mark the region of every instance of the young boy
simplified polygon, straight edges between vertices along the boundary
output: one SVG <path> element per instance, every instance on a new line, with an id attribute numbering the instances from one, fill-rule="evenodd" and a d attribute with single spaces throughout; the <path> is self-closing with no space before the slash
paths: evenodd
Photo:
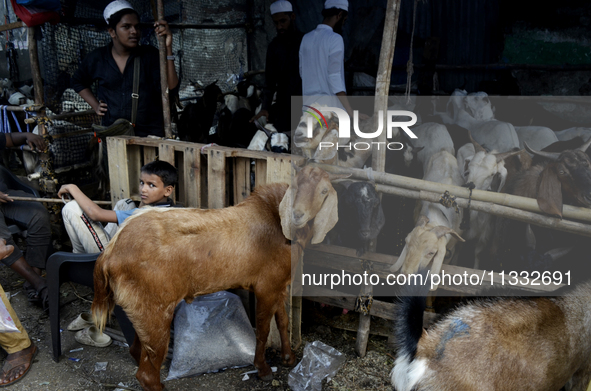
<path id="1" fill-rule="evenodd" d="M 59 189 L 58 196 L 69 194 L 76 200 L 68 202 L 62 210 L 62 215 L 66 229 L 72 243 L 74 253 L 91 253 L 102 252 L 105 246 L 116 232 L 117 225 L 109 224 L 105 229 L 100 223 L 115 223 L 119 225 L 137 209 L 132 200 L 128 199 L 119 201 L 113 210 L 102 209 L 85 195 L 76 185 L 66 184 Z M 166 207 L 173 206 L 174 202 L 169 198 L 178 180 L 178 174 L 176 168 L 166 161 L 155 161 L 142 166 L 140 176 L 140 193 L 141 197 L 140 208 L 147 205 L 152 206 Z"/>

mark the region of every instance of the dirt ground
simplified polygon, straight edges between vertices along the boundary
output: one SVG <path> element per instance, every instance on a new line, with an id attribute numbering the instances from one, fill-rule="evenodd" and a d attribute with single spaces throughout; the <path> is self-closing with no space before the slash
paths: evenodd
<path id="1" fill-rule="evenodd" d="M 142 390 L 134 375 L 137 369 L 126 348 L 119 343 L 113 344 L 105 348 L 98 348 L 82 345 L 75 341 L 74 333 L 66 330 L 67 326 L 79 313 L 89 310 L 93 292 L 88 287 L 67 283 L 61 286 L 62 356 L 57 364 L 52 358 L 50 326 L 48 314 L 28 302 L 22 287 L 23 280 L 8 268 L 0 266 L 0 282 L 6 291 L 11 293 L 11 302 L 22 323 L 40 350 L 30 372 L 19 382 L 8 389 L 15 390 L 43 390 L 54 391 L 113 390 L 121 381 L 127 390 Z M 297 362 L 301 361 L 304 345 L 308 342 L 319 340 L 345 354 L 347 360 L 330 382 L 323 381 L 322 390 L 354 391 L 359 390 L 393 390 L 387 377 L 394 363 L 385 337 L 374 335 L 370 337 L 367 355 L 363 358 L 358 358 L 354 351 L 356 333 L 335 328 L 325 325 L 339 323 L 353 324 L 358 314 L 341 315 L 339 310 L 322 309 L 316 304 L 304 301 L 303 344 L 296 352 Z M 252 375 L 249 380 L 242 381 L 243 373 L 254 369 L 254 366 L 164 382 L 168 391 L 196 390 L 239 390 L 243 391 L 266 390 L 289 390 L 288 375 L 290 368 L 281 367 L 278 354 L 270 349 L 266 352 L 269 364 L 278 368 L 272 381 L 265 382 Z M 105 371 L 95 371 L 96 362 L 109 362 Z M 170 361 L 166 360 L 161 373 L 162 379 L 167 377 Z M 0 359 L 4 360 L 6 354 L 2 351 Z M 82 347 L 83 351 L 69 352 Z M 356 328 L 349 325 L 350 330 Z"/>

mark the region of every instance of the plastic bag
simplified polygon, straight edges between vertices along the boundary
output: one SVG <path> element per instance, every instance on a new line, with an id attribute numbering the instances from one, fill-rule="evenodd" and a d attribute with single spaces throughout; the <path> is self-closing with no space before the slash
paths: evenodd
<path id="1" fill-rule="evenodd" d="M 289 373 L 288 380 L 288 385 L 295 391 L 321 391 L 321 384 L 323 379 L 328 378 L 328 381 L 335 375 L 346 359 L 344 355 L 335 349 L 319 341 L 306 344 L 301 362 Z"/>
<path id="2" fill-rule="evenodd" d="M 183 301 L 179 306 L 174 321 L 174 342 L 173 357 L 167 379 L 171 380 L 211 372 L 216 372 L 221 369 L 252 365 L 254 361 L 256 338 L 252 327 L 239 297 L 229 292 L 222 291 L 213 294 L 197 297 L 190 305 Z"/>
<path id="3" fill-rule="evenodd" d="M 16 326 L 12 317 L 6 307 L 3 300 L 0 300 L 0 333 L 20 332 Z"/>

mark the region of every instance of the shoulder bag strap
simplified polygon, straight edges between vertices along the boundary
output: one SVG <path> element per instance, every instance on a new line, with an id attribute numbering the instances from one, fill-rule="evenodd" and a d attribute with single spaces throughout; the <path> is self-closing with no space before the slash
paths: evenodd
<path id="1" fill-rule="evenodd" d="M 135 126 L 137 117 L 137 113 L 139 100 L 139 89 L 140 67 L 140 57 L 139 55 L 135 57 L 134 62 L 133 86 L 133 91 L 131 95 L 132 99 L 132 105 L 131 122 L 133 126 Z"/>

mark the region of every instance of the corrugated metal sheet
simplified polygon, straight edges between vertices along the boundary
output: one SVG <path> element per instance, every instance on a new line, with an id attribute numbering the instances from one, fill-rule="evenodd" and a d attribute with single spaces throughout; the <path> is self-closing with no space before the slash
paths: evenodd
<path id="1" fill-rule="evenodd" d="M 500 47 L 499 38 L 499 0 L 430 0 L 432 7 L 432 35 L 440 37 L 440 46 L 438 63 L 454 65 L 469 64 L 484 64 L 498 61 Z M 494 73 L 482 71 L 446 71 L 440 73 L 441 89 L 451 90 L 467 83 L 466 88 L 470 91 L 475 91 L 478 87 L 478 83 L 482 80 L 494 78 Z"/>

